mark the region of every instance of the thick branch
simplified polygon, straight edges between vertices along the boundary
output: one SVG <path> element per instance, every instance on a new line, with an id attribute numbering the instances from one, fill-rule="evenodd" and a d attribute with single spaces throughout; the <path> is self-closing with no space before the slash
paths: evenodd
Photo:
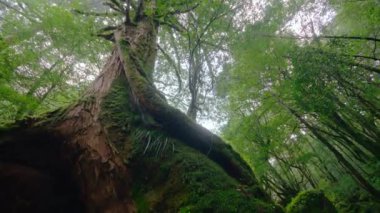
<path id="1" fill-rule="evenodd" d="M 380 40 L 380 39 L 373 37 L 369 37 L 353 36 L 319 36 L 319 38 L 337 39 L 341 39 L 356 40 L 363 40 L 379 42 Z"/>
<path id="2" fill-rule="evenodd" d="M 122 62 L 125 74 L 127 78 L 132 91 L 135 95 L 138 102 L 139 106 L 143 108 L 142 110 L 150 114 L 163 128 L 165 130 L 189 146 L 201 152 L 220 165 L 226 172 L 228 174 L 243 184 L 249 185 L 254 184 L 257 182 L 248 165 L 243 161 L 239 155 L 234 152 L 230 146 L 225 144 L 222 139 L 212 133 L 203 127 L 197 124 L 184 114 L 183 113 L 167 104 L 165 100 L 161 98 L 157 90 L 140 73 L 137 67 L 134 66 L 133 58 L 129 57 L 127 42 L 123 41 L 120 32 L 116 36 L 116 42 L 121 62 Z M 259 189 L 257 193 L 261 193 Z"/>

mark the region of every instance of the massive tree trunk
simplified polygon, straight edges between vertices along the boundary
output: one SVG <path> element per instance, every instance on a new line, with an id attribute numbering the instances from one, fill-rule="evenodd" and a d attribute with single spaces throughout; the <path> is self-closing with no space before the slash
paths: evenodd
<path id="1" fill-rule="evenodd" d="M 1 131 L 0 139 L 0 212 L 84 212 L 133 212 L 140 211 L 177 212 L 181 210 L 204 211 L 212 210 L 217 211 L 270 212 L 276 210 L 261 189 L 247 164 L 227 145 L 217 136 L 195 123 L 184 114 L 168 105 L 165 99 L 154 87 L 151 76 L 153 71 L 156 54 L 156 41 L 157 23 L 144 16 L 134 24 L 127 25 L 115 31 L 115 47 L 103 71 L 91 85 L 81 100 L 69 107 L 48 114 L 43 118 L 23 120 L 14 127 Z"/>

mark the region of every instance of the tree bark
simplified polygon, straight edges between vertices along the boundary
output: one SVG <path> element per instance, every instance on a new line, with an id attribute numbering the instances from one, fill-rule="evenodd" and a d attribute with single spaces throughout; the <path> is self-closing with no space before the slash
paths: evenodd
<path id="1" fill-rule="evenodd" d="M 145 16 L 141 16 L 137 23 L 120 28 L 115 34 L 115 48 L 102 72 L 91 85 L 81 100 L 67 108 L 50 113 L 43 118 L 24 120 L 17 127 L 0 132 L 0 185 L 7 186 L 8 191 L 0 192 L 0 198 L 6 198 L 0 209 L 6 211 L 26 211 L 40 208 L 42 213 L 54 210 L 64 211 L 71 206 L 70 212 L 135 212 L 144 208 L 140 205 L 142 198 L 148 207 L 147 211 L 178 211 L 182 208 L 191 208 L 195 211 L 205 211 L 209 208 L 220 208 L 226 193 L 232 197 L 228 207 L 254 209 L 263 212 L 277 211 L 259 186 L 247 163 L 217 136 L 197 124 L 178 110 L 168 105 L 165 99 L 152 83 L 152 76 L 156 55 L 156 35 L 158 24 Z M 14 191 L 21 181 L 26 188 L 25 193 Z M 144 155 L 152 148 L 159 159 Z M 37 182 L 45 192 L 41 196 L 34 186 Z M 161 156 L 162 150 L 167 150 L 171 143 L 172 152 Z M 33 177 L 18 180 L 21 172 Z M 44 205 L 48 196 L 52 204 Z M 51 184 L 41 184 L 46 180 L 50 180 Z M 34 194 L 38 199 L 31 200 Z M 265 201 L 258 204 L 256 200 Z M 13 170 L 12 175 L 6 175 Z M 14 196 L 7 197 L 12 192 Z"/>

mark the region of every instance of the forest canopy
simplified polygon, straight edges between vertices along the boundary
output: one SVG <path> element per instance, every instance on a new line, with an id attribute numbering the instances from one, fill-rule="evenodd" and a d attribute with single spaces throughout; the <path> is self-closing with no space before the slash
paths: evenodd
<path id="1" fill-rule="evenodd" d="M 380 51 L 380 0 L 353 1 L 339 0 L 188 0 L 153 1 L 127 0 L 66 0 L 0 0 L 0 129 L 7 129 L 19 121 L 39 118 L 68 107 L 82 98 L 91 84 L 114 55 L 114 46 L 133 46 L 133 42 L 121 40 L 118 31 L 129 32 L 127 26 L 136 27 L 146 16 L 154 23 L 156 39 L 153 47 L 145 53 L 137 52 L 126 63 L 137 57 L 145 59 L 136 63 L 144 82 L 152 83 L 155 103 L 168 102 L 171 107 L 181 110 L 189 120 L 205 126 L 222 137 L 247 163 L 254 173 L 261 188 L 275 203 L 288 209 L 297 208 L 296 200 L 311 190 L 313 196 L 323 194 L 339 212 L 376 212 L 380 207 Z M 162 119 L 164 128 L 168 129 L 166 120 L 158 115 L 144 115 L 152 109 L 137 106 L 145 103 L 136 89 L 140 84 L 128 87 L 143 122 L 155 127 Z M 219 154 L 210 157 L 225 169 L 233 167 L 221 160 Z M 210 151 L 200 145 L 191 145 L 205 154 Z M 143 150 L 144 154 L 150 147 L 151 135 L 147 135 L 149 143 Z M 230 175 L 243 176 L 243 172 L 226 172 Z M 224 150 L 219 152 L 224 156 L 232 156 Z M 126 75 L 128 82 L 135 77 Z M 119 49 L 120 54 L 130 54 Z M 191 124 L 189 128 L 198 129 Z"/>

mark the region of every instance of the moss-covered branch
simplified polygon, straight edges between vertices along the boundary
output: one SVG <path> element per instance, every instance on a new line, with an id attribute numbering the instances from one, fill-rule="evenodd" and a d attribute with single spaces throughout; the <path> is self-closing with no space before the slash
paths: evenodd
<path id="1" fill-rule="evenodd" d="M 143 74 L 146 71 L 140 66 L 140 62 L 136 62 L 137 58 L 132 55 L 139 51 L 137 49 L 140 45 L 132 43 L 130 38 L 123 36 L 122 32 L 115 34 L 117 48 L 123 68 L 132 92 L 135 97 L 136 104 L 144 112 L 149 114 L 162 128 L 175 137 L 179 139 L 189 146 L 201 152 L 220 165 L 228 174 L 236 179 L 243 184 L 250 185 L 256 183 L 256 180 L 248 165 L 242 159 L 238 154 L 233 151 L 231 147 L 223 142 L 221 138 L 215 135 L 203 127 L 197 124 L 180 111 L 170 106 L 153 85 Z M 154 30 L 155 26 L 145 27 L 151 23 L 146 22 L 144 27 L 137 29 L 142 31 L 147 30 Z M 151 35 L 153 32 L 140 32 L 144 35 Z M 145 46 L 144 48 L 150 48 Z"/>

